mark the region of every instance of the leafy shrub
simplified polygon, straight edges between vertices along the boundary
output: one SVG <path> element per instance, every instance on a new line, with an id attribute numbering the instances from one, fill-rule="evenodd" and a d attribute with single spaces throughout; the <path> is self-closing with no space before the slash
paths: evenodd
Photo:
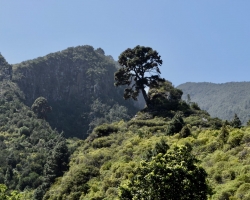
<path id="1" fill-rule="evenodd" d="M 229 132 L 224 124 L 221 129 L 221 131 L 219 135 L 218 136 L 219 139 L 224 143 L 226 143 L 228 139 L 229 133 Z"/>
<path id="2" fill-rule="evenodd" d="M 249 199 L 250 195 L 250 183 L 245 183 L 243 184 L 237 189 L 236 194 L 235 196 L 239 199 L 243 199 L 245 200 Z"/>
<path id="3" fill-rule="evenodd" d="M 21 120 L 17 122 L 17 127 L 19 128 L 23 126 L 23 121 Z"/>
<path id="4" fill-rule="evenodd" d="M 136 125 L 140 127 L 146 126 L 151 127 L 158 126 L 162 126 L 166 125 L 166 122 L 165 121 L 153 119 L 154 120 L 138 120 L 134 119 L 133 121 L 133 119 L 128 122 L 129 127 L 131 125 Z"/>
<path id="5" fill-rule="evenodd" d="M 190 107 L 195 110 L 201 110 L 197 103 L 193 102 L 194 103 L 191 103 Z"/>
<path id="6" fill-rule="evenodd" d="M 105 124 L 101 125 L 95 128 L 93 132 L 93 133 L 97 135 L 97 137 L 108 136 L 109 134 L 118 132 L 118 130 L 119 130 L 117 126 L 110 124 Z"/>
<path id="7" fill-rule="evenodd" d="M 240 128 L 242 123 L 241 122 L 238 116 L 237 115 L 236 113 L 234 117 L 234 118 L 231 123 L 231 126 L 235 128 Z"/>
<path id="8" fill-rule="evenodd" d="M 67 184 L 62 185 L 62 192 L 68 194 L 72 192 L 78 192 L 77 199 L 76 197 L 72 198 L 78 200 L 81 195 L 82 192 L 85 193 L 88 191 L 89 187 L 87 183 L 89 179 L 99 174 L 99 170 L 93 166 L 86 166 L 82 168 L 79 166 L 66 178 L 68 179 L 66 183 Z"/>
<path id="9" fill-rule="evenodd" d="M 210 126 L 207 119 L 203 118 L 200 116 L 190 116 L 186 118 L 185 117 L 185 122 L 186 124 L 190 124 L 192 126 L 201 127 L 199 126 L 204 127 L 208 127 Z"/>
<path id="10" fill-rule="evenodd" d="M 241 143 L 249 143 L 250 141 L 250 134 L 248 131 L 247 134 L 246 132 L 242 138 Z"/>
<path id="11" fill-rule="evenodd" d="M 228 139 L 228 145 L 229 143 L 231 147 L 234 147 L 239 146 L 244 135 L 244 133 L 239 131 L 235 131 L 233 132 L 232 132 Z"/>
<path id="12" fill-rule="evenodd" d="M 19 129 L 20 135 L 30 136 L 28 135 L 30 135 L 30 131 L 28 127 L 24 126 Z"/>
<path id="13" fill-rule="evenodd" d="M 48 102 L 46 98 L 42 97 L 38 97 L 32 105 L 31 108 L 34 113 L 38 115 L 36 116 L 41 119 L 46 119 L 47 115 L 47 113 L 51 111 L 52 109 L 48 104 Z"/>
<path id="14" fill-rule="evenodd" d="M 180 132 L 184 124 L 184 122 L 182 118 L 181 114 L 177 113 L 173 118 L 169 124 L 167 129 L 166 131 L 166 135 L 172 135 L 176 133 Z"/>
<path id="15" fill-rule="evenodd" d="M 0 184 L 0 199 L 3 200 L 19 200 L 23 199 L 23 195 L 14 190 L 15 191 L 13 191 L 9 194 L 7 193 L 9 193 L 7 189 L 8 189 L 6 185 L 2 184 Z"/>
<path id="16" fill-rule="evenodd" d="M 31 172 L 28 176 L 22 177 L 20 177 L 18 185 L 19 189 L 22 190 L 27 187 L 35 188 L 33 187 L 38 185 L 35 184 L 39 184 L 42 182 L 40 182 L 41 180 L 37 182 L 37 180 L 39 177 L 39 175 L 37 173 L 33 172 Z"/>
<path id="17" fill-rule="evenodd" d="M 186 126 L 185 126 L 181 129 L 180 133 L 180 137 L 183 138 L 185 138 L 191 135 L 191 133 L 190 129 Z"/>
<path id="18" fill-rule="evenodd" d="M 231 192 L 227 191 L 222 191 L 220 195 L 218 196 L 218 200 L 229 200 L 231 196 Z"/>
<path id="19" fill-rule="evenodd" d="M 211 153 L 217 150 L 218 148 L 219 150 L 220 144 L 218 141 L 213 141 L 211 142 L 210 143 L 206 145 L 206 151 L 210 153 Z"/>
<path id="20" fill-rule="evenodd" d="M 214 173 L 213 179 L 218 183 L 222 183 L 222 178 L 221 174 L 217 173 L 215 175 Z"/>
<path id="21" fill-rule="evenodd" d="M 209 121 L 210 126 L 214 129 L 219 130 L 222 126 L 223 124 L 221 119 L 217 118 L 209 118 L 208 123 Z"/>
<path id="22" fill-rule="evenodd" d="M 120 185 L 121 199 L 156 199 L 160 200 L 171 199 L 206 199 L 207 194 L 209 194 L 209 188 L 206 182 L 206 177 L 207 175 L 204 169 L 195 165 L 197 161 L 190 153 L 190 149 L 184 146 L 182 147 L 176 147 L 172 150 L 170 150 L 165 153 L 160 153 L 149 161 L 142 161 L 139 167 L 135 169 L 133 177 L 129 181 L 127 185 Z"/>
<path id="23" fill-rule="evenodd" d="M 106 138 L 100 137 L 102 138 L 98 138 L 96 139 L 91 143 L 94 148 L 97 148 L 110 147 L 115 141 L 105 137 Z"/>

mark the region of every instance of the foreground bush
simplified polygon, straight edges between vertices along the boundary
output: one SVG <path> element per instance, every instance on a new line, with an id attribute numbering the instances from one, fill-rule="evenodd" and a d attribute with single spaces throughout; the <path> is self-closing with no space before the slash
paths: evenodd
<path id="1" fill-rule="evenodd" d="M 211 192 L 207 184 L 206 179 L 207 175 L 204 169 L 196 165 L 197 161 L 191 154 L 191 149 L 186 146 L 182 146 L 180 147 L 176 146 L 173 150 L 169 150 L 165 153 L 160 153 L 154 157 L 149 161 L 142 161 L 139 167 L 136 168 L 132 177 L 129 181 L 127 185 L 122 185 L 120 188 L 121 193 L 120 198 L 125 200 L 130 199 L 156 199 L 160 200 L 171 199 L 187 200 L 188 199 L 192 200 L 195 199 L 207 199 L 207 195 Z"/>

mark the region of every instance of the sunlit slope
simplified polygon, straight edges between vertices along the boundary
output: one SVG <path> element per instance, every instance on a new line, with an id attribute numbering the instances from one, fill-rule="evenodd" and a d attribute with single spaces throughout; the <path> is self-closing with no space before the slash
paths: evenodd
<path id="1" fill-rule="evenodd" d="M 249 199 L 250 161 L 249 150 L 250 140 L 250 127 L 244 127 L 240 129 L 235 129 L 229 126 L 216 130 L 209 128 L 199 128 L 195 126 L 187 125 L 191 131 L 191 135 L 184 138 L 180 132 L 173 135 L 166 135 L 166 130 L 158 128 L 170 124 L 163 118 L 155 118 L 150 120 L 145 120 L 145 125 L 141 125 L 134 123 L 126 123 L 122 121 L 111 125 L 102 125 L 95 130 L 86 141 L 79 143 L 80 147 L 75 152 L 71 158 L 70 167 L 69 171 L 65 173 L 63 177 L 58 179 L 47 194 L 48 199 L 55 199 L 60 198 L 65 199 L 69 198 L 74 199 L 117 199 L 118 197 L 120 183 L 125 182 L 131 175 L 135 168 L 146 155 L 148 151 L 153 149 L 154 145 L 162 139 L 166 141 L 172 148 L 177 145 L 190 145 L 193 149 L 193 154 L 201 161 L 200 165 L 204 167 L 208 174 L 209 182 L 213 189 L 214 193 L 211 199 L 225 199 L 232 197 L 245 199 Z"/>
<path id="2" fill-rule="evenodd" d="M 79 146 L 71 157 L 70 167 L 63 177 L 57 179 L 57 180 L 46 194 L 44 199 L 119 199 L 119 186 L 131 178 L 136 167 L 138 167 L 140 162 L 150 155 L 156 144 L 163 140 L 172 148 L 179 145 L 185 145 L 192 148 L 192 152 L 200 161 L 200 165 L 205 169 L 208 174 L 208 181 L 213 190 L 213 195 L 208 198 L 215 199 L 249 199 L 250 161 L 249 151 L 250 139 L 250 127 L 234 128 L 229 125 L 224 124 L 221 120 L 212 118 L 205 112 L 199 109 L 198 104 L 193 104 L 189 105 L 178 99 L 178 103 L 173 101 L 165 107 L 159 107 L 152 110 L 145 109 L 137 114 L 134 118 L 127 122 L 122 121 L 111 124 L 104 124 L 95 128 L 87 140 L 78 143 Z M 159 93 L 162 89 L 158 87 L 158 91 L 151 91 L 149 94 Z M 177 94 L 173 87 L 169 87 L 170 91 L 173 90 L 171 94 Z M 164 103 L 163 99 L 156 101 Z M 173 108 L 167 110 L 166 107 Z"/>

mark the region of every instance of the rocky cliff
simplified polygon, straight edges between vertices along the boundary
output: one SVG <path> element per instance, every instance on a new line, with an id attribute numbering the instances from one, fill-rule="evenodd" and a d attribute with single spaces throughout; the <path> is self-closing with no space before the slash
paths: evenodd
<path id="1" fill-rule="evenodd" d="M 90 124 L 94 122 L 98 123 L 112 121 L 105 116 L 109 114 L 109 110 L 115 105 L 126 107 L 128 116 L 134 114 L 138 109 L 138 105 L 134 105 L 134 101 L 123 101 L 123 89 L 114 87 L 113 73 L 117 70 L 116 62 L 109 56 L 105 56 L 104 52 L 101 48 L 95 49 L 90 46 L 79 46 L 74 48 L 69 48 L 59 52 L 49 54 L 45 56 L 13 65 L 13 80 L 21 89 L 25 95 L 25 103 L 30 107 L 37 97 L 43 96 L 47 99 L 53 110 L 48 118 L 48 120 L 52 126 L 60 131 L 64 131 L 65 136 L 69 137 L 76 136 L 82 138 L 86 138 L 86 132 L 91 129 Z M 100 106 L 104 107 L 103 113 L 93 111 L 93 104 L 97 99 Z M 103 120 L 97 120 L 101 118 Z"/>
<path id="2" fill-rule="evenodd" d="M 11 65 L 7 63 L 4 57 L 0 54 L 0 81 L 5 80 L 11 80 L 12 78 L 12 69 Z"/>

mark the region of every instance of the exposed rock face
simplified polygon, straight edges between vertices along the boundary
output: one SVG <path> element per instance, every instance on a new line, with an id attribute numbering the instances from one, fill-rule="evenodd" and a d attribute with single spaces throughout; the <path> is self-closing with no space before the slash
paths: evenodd
<path id="1" fill-rule="evenodd" d="M 35 99 L 41 96 L 45 97 L 53 109 L 51 117 L 48 119 L 52 126 L 56 128 L 60 131 L 64 131 L 67 136 L 87 137 L 82 135 L 84 135 L 88 129 L 88 126 L 91 120 L 88 115 L 91 110 L 91 105 L 94 100 L 98 99 L 103 103 L 110 106 L 117 104 L 122 105 L 127 107 L 130 114 L 134 113 L 138 110 L 135 106 L 133 101 L 123 101 L 123 89 L 114 87 L 114 73 L 117 69 L 116 64 L 110 56 L 106 56 L 103 50 L 99 48 L 96 50 L 90 46 L 79 46 L 74 48 L 69 48 L 60 52 L 52 53 L 36 59 L 23 62 L 13 66 L 13 81 L 16 82 L 24 93 L 26 98 L 26 104 L 31 106 Z M 74 132 L 71 131 L 73 127 Z M 91 117 L 93 119 L 93 113 Z"/>
<path id="2" fill-rule="evenodd" d="M 11 65 L 7 63 L 4 57 L 0 54 L 0 81 L 5 80 L 11 80 L 12 78 L 12 69 Z"/>
<path id="3" fill-rule="evenodd" d="M 57 101 L 64 100 L 68 101 L 73 98 L 79 98 L 83 99 L 88 98 L 92 95 L 98 96 L 101 91 L 103 93 L 112 91 L 108 87 L 114 84 L 112 79 L 106 79 L 105 76 L 112 75 L 115 70 L 114 64 L 102 55 L 100 55 L 94 51 L 93 47 L 89 46 L 80 46 L 82 47 L 70 48 L 60 52 L 49 54 L 49 55 L 32 60 L 24 62 L 14 66 L 14 76 L 13 80 L 18 83 L 21 89 L 25 91 L 26 101 L 30 106 L 38 96 L 43 96 L 50 101 Z"/>

